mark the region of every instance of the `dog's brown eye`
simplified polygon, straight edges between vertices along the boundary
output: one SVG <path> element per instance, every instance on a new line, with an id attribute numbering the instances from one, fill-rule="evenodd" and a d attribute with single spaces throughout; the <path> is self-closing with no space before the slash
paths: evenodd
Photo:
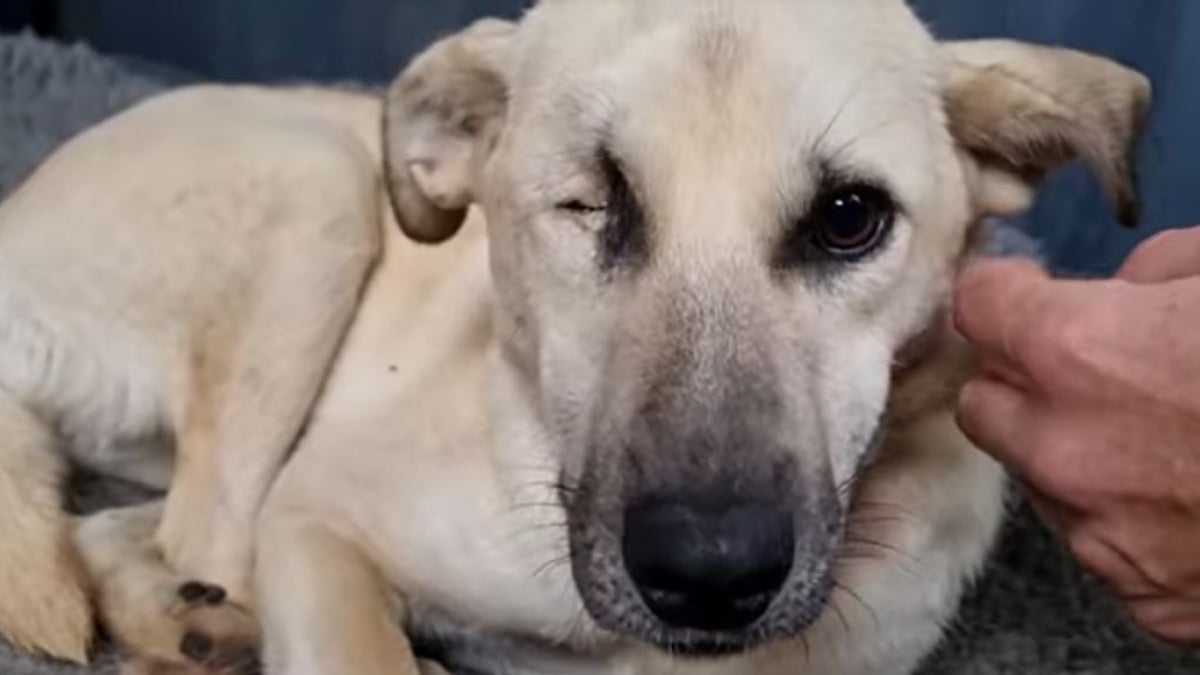
<path id="1" fill-rule="evenodd" d="M 841 259 L 858 259 L 873 251 L 886 237 L 892 227 L 895 216 L 895 206 L 887 193 L 873 186 L 862 185 L 836 189 L 820 197 L 808 219 L 817 246 L 826 252 Z"/>

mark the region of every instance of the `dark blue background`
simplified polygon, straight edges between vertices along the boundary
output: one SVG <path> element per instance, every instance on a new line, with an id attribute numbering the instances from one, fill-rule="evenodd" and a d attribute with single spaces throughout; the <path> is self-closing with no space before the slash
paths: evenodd
<path id="1" fill-rule="evenodd" d="M 1147 73 L 1157 86 L 1157 103 L 1140 161 L 1145 207 L 1144 229 L 1122 232 L 1112 221 L 1090 177 L 1076 166 L 1055 177 L 1027 222 L 1058 263 L 1079 272 L 1109 272 L 1138 239 L 1159 228 L 1200 223 L 1200 0 L 913 0 L 914 5 L 940 37 L 1005 36 L 1082 48 L 1110 55 Z M 422 45 L 482 14 L 518 16 L 525 0 L 75 0 L 0 0 L 0 22 L 10 26 L 32 16 L 45 32 L 88 41 L 102 51 L 145 57 L 215 79 L 272 81 L 295 79 L 383 81 Z"/>

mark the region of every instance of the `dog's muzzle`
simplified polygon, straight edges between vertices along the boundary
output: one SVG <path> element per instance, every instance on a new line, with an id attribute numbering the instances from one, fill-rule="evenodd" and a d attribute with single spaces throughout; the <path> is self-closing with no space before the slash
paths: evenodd
<path id="1" fill-rule="evenodd" d="M 763 616 L 788 579 L 793 565 L 794 531 L 791 514 L 772 504 L 757 502 L 718 504 L 687 496 L 666 496 L 645 500 L 626 510 L 622 548 L 626 568 L 646 606 L 667 628 L 706 631 L 741 631 L 750 627 Z"/>

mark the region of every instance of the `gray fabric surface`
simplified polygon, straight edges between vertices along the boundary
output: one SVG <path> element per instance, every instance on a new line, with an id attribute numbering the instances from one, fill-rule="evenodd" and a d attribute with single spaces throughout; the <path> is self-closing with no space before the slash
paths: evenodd
<path id="1" fill-rule="evenodd" d="M 1200 659 L 1194 654 L 1154 645 L 1128 626 L 1120 611 L 1095 581 L 1083 575 L 1025 508 L 1018 508 L 989 570 L 965 604 L 960 620 L 953 626 L 948 641 L 926 670 L 927 675 L 1058 675 L 1062 674 L 1129 675 L 1177 675 L 1200 672 Z M 105 59 L 82 47 L 63 47 L 24 36 L 0 36 L 0 196 L 8 193 L 48 151 L 84 127 L 171 83 L 185 79 L 177 74 Z M 0 642 L 0 675 L 84 675 L 80 670 L 19 656 Z M 106 498 L 105 491 L 88 482 L 79 490 L 90 504 Z M 1021 248 L 1028 243 L 1014 238 L 1007 246 Z"/>

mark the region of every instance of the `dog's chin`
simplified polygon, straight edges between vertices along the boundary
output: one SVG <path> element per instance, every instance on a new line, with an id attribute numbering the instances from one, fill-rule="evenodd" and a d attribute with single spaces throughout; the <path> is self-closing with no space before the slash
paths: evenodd
<path id="1" fill-rule="evenodd" d="M 763 644 L 762 640 L 754 640 L 744 636 L 681 636 L 669 637 L 660 635 L 658 640 L 644 639 L 645 643 L 676 658 L 686 660 L 717 660 L 739 656 Z"/>
<path id="2" fill-rule="evenodd" d="M 677 659 L 706 661 L 733 658 L 772 644 L 794 639 L 803 634 L 824 612 L 833 590 L 832 577 L 822 569 L 811 583 L 791 586 L 775 599 L 767 613 L 751 626 L 734 631 L 705 631 L 668 625 L 652 614 L 641 601 L 637 591 L 619 575 L 586 573 L 576 578 L 586 610 L 597 626 L 614 635 L 652 647 Z"/>
<path id="3" fill-rule="evenodd" d="M 806 631 L 823 611 L 828 595 L 824 593 L 821 599 L 814 599 L 811 604 L 793 605 L 763 617 L 760 622 L 745 630 L 726 632 L 711 632 L 665 626 L 646 612 L 635 612 L 619 617 L 605 611 L 590 613 L 597 624 L 609 631 L 656 649 L 676 659 L 703 661 L 719 660 L 737 657 L 774 643 L 795 639 Z"/>

